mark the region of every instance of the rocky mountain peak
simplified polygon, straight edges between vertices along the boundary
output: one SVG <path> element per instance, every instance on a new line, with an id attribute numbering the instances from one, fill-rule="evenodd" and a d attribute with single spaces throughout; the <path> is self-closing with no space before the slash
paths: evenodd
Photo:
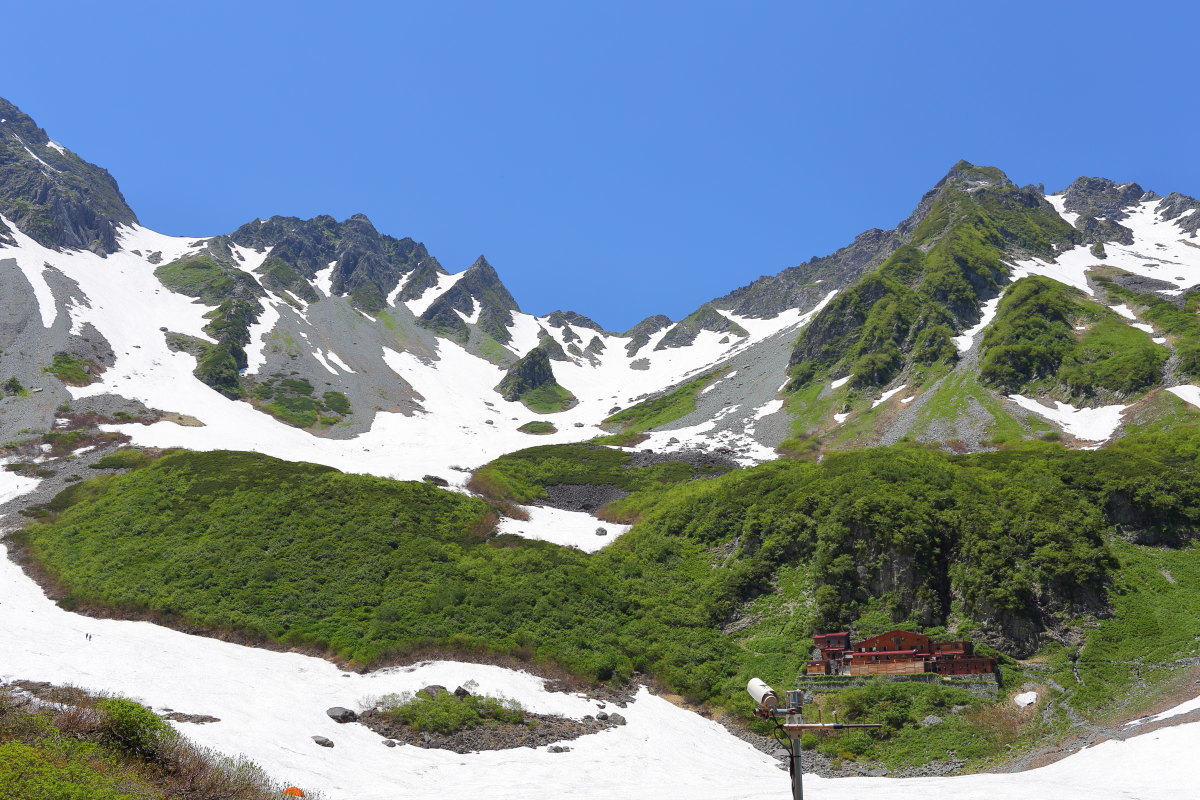
<path id="1" fill-rule="evenodd" d="M 573 327 L 580 327 L 589 328 L 593 330 L 603 332 L 604 328 L 600 325 L 589 318 L 583 315 L 573 311 L 568 311 L 556 310 L 547 316 L 546 320 L 549 325 L 556 328 Z"/>
<path id="2" fill-rule="evenodd" d="M 90 163 L 53 141 L 31 118 L 10 102 L 0 98 L 0 213 L 14 223 L 18 229 L 42 245 L 56 249 L 86 249 L 104 255 L 118 249 L 116 233 L 117 226 L 137 224 L 137 218 L 126 202 L 112 176 L 105 170 Z"/>
<path id="3" fill-rule="evenodd" d="M 1102 217 L 1114 220 L 1122 219 L 1127 215 L 1125 209 L 1141 200 L 1146 191 L 1134 182 L 1119 184 L 1105 178 L 1089 177 L 1080 177 L 1064 191 L 1064 206 L 1067 211 L 1076 212 L 1083 216 Z"/>
<path id="4" fill-rule="evenodd" d="M 502 282 L 497 272 L 481 254 L 453 286 L 433 302 L 421 317 L 421 321 L 427 327 L 465 342 L 471 333 L 463 318 L 478 314 L 476 323 L 480 330 L 502 344 L 508 344 L 511 340 L 509 329 L 515 321 L 511 313 L 520 310 L 516 301 Z"/>
<path id="5" fill-rule="evenodd" d="M 303 296 L 312 291 L 308 284 L 316 274 L 333 263 L 332 288 L 335 294 L 349 294 L 357 307 L 374 314 L 384 307 L 388 295 L 404 276 L 425 264 L 427 269 L 441 270 L 423 244 L 408 238 L 398 239 L 379 233 L 364 214 L 356 214 L 340 223 L 328 215 L 320 215 L 309 220 L 292 217 L 276 217 L 243 225 L 227 237 L 231 243 L 261 251 L 269 246 L 271 253 L 263 268 L 269 269 L 280 287 Z"/>

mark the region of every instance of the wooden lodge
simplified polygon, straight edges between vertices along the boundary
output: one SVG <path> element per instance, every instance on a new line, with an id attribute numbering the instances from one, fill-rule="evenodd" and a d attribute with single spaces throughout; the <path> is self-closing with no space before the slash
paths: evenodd
<path id="1" fill-rule="evenodd" d="M 882 675 L 904 675 L 932 673 L 950 676 L 988 674 L 996 670 L 996 659 L 975 655 L 971 641 L 934 642 L 929 636 L 906 631 L 896 630 L 853 643 L 849 632 L 828 633 L 814 636 L 814 644 L 819 657 L 807 663 L 805 671 L 806 675 L 842 675 L 859 676 Z"/>

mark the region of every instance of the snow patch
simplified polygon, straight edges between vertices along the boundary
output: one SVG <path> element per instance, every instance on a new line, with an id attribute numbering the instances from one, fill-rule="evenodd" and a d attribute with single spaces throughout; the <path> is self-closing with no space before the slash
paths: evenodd
<path id="1" fill-rule="evenodd" d="M 525 521 L 505 517 L 501 519 L 496 532 L 516 535 L 523 538 L 547 541 L 561 545 L 574 547 L 587 552 L 595 552 L 630 530 L 632 526 L 609 523 L 587 513 L 568 511 L 550 507 L 536 506 L 521 506 L 529 516 L 529 520 Z M 604 528 L 608 534 L 603 536 L 597 535 L 597 528 Z"/>
<path id="2" fill-rule="evenodd" d="M 906 388 L 905 384 L 882 393 L 881 397 L 873 402 L 871 408 L 875 408 L 885 402 L 893 396 Z"/>
<path id="3" fill-rule="evenodd" d="M 836 413 L 833 415 L 834 419 L 838 424 L 842 424 L 848 419 L 852 412 L 846 412 L 842 413 Z"/>
<path id="4" fill-rule="evenodd" d="M 1137 329 L 1145 332 L 1151 334 L 1155 332 L 1152 326 L 1144 323 L 1139 323 L 1135 322 L 1130 324 L 1130 326 Z"/>
<path id="5" fill-rule="evenodd" d="M 1056 401 L 1054 410 L 1034 400 L 1020 395 L 1010 395 L 1009 398 L 1023 408 L 1038 414 L 1058 424 L 1064 431 L 1081 440 L 1095 442 L 1106 442 L 1121 424 L 1121 415 L 1129 406 L 1113 405 L 1096 408 L 1076 408 L 1068 404 Z"/>
<path id="6" fill-rule="evenodd" d="M 981 307 L 981 318 L 979 322 L 953 339 L 959 352 L 967 352 L 971 347 L 975 338 L 995 317 L 1001 298 L 998 296 L 985 302 Z"/>
<path id="7" fill-rule="evenodd" d="M 334 260 L 329 262 L 326 267 L 314 273 L 313 285 L 324 297 L 333 297 L 332 284 L 333 280 L 332 275 L 338 261 Z M 394 302 L 394 298 L 389 298 L 389 306 Z"/>
<path id="8" fill-rule="evenodd" d="M 1133 311 L 1129 308 L 1127 304 L 1120 304 L 1112 307 L 1110 309 L 1123 317 L 1132 320 L 1136 319 L 1136 316 Z"/>
<path id="9" fill-rule="evenodd" d="M 2 469 L 10 460 L 0 460 L 0 506 L 35 489 L 40 482 L 40 479 L 27 477 Z"/>
<path id="10" fill-rule="evenodd" d="M 436 285 L 425 290 L 420 297 L 405 302 L 415 316 L 420 317 L 435 300 L 455 285 L 467 272 L 466 271 L 454 274 L 438 274 Z"/>
<path id="11" fill-rule="evenodd" d="M 264 304 L 258 320 L 248 330 L 249 340 L 245 348 L 247 362 L 246 373 L 251 374 L 255 373 L 264 365 L 266 360 L 265 351 L 268 337 L 281 317 L 276 303 L 267 300 Z"/>
<path id="12" fill-rule="evenodd" d="M 1013 703 L 1019 707 L 1024 708 L 1037 702 L 1038 696 L 1036 691 L 1024 692 L 1013 697 Z"/>

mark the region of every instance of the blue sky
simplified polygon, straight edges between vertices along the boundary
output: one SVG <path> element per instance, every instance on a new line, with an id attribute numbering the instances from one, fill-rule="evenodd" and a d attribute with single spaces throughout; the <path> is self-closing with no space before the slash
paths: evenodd
<path id="1" fill-rule="evenodd" d="M 5 77 L 0 90 L 60 141 L 113 173 L 144 225 L 187 236 L 224 233 L 257 216 L 366 213 L 383 232 L 422 240 L 451 272 L 485 252 L 526 311 L 577 310 L 618 331 L 655 312 L 677 318 L 742 284 L 842 246 L 867 227 L 892 227 L 958 158 L 1000 167 L 1019 183 L 1044 183 L 1051 191 L 1086 173 L 1200 196 L 1200 104 L 1196 91 L 1200 11 L 1191 3 L 1013 2 L 605 2 L 328 2 L 84 3 L 62 0 L 6 8 Z"/>

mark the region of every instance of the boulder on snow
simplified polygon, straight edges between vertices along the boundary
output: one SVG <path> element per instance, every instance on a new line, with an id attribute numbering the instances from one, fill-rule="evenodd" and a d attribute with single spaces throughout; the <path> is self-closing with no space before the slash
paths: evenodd
<path id="1" fill-rule="evenodd" d="M 600 527 L 595 530 L 595 535 L 600 536 L 607 536 L 607 531 L 604 527 Z"/>
<path id="2" fill-rule="evenodd" d="M 626 719 L 622 715 L 615 713 L 608 716 L 608 722 L 615 725 L 626 725 L 627 723 Z"/>
<path id="3" fill-rule="evenodd" d="M 423 479 L 426 483 L 441 487 L 446 487 L 450 484 L 448 481 L 438 476 L 432 475 L 425 475 Z"/>
<path id="4" fill-rule="evenodd" d="M 397 746 L 397 744 L 394 740 L 390 739 L 383 739 L 383 743 L 386 747 L 393 748 Z"/>
<path id="5" fill-rule="evenodd" d="M 320 746 L 330 748 L 334 747 L 334 743 L 329 739 L 323 736 L 311 736 L 313 741 Z"/>
<path id="6" fill-rule="evenodd" d="M 326 712 L 329 717 L 339 723 L 347 723 L 356 721 L 358 717 L 355 711 L 342 707 L 330 707 Z"/>
<path id="7" fill-rule="evenodd" d="M 440 694 L 449 692 L 446 687 L 439 685 L 429 685 L 417 691 L 417 694 L 424 695 L 430 698 L 435 698 Z"/>
<path id="8" fill-rule="evenodd" d="M 466 689 L 462 686 L 458 686 L 454 691 L 454 695 L 460 699 L 471 696 L 471 692 Z"/>
<path id="9" fill-rule="evenodd" d="M 596 714 L 596 719 L 603 721 L 609 719 L 610 715 L 602 711 Z"/>

